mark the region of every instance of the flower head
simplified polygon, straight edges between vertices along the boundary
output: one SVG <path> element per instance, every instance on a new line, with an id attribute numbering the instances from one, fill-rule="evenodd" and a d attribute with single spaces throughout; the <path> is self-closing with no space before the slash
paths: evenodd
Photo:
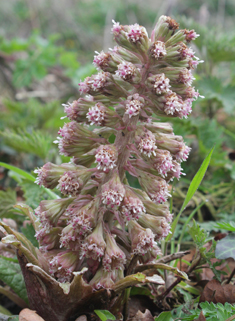
<path id="1" fill-rule="evenodd" d="M 126 190 L 124 200 L 123 198 L 122 206 L 120 210 L 120 211 L 125 222 L 127 222 L 131 220 L 138 220 L 141 215 L 146 212 L 143 202 L 141 201 L 131 189 L 126 186 Z"/>
<path id="2" fill-rule="evenodd" d="M 143 108 L 145 100 L 144 102 L 144 99 L 141 97 L 140 97 L 138 93 L 135 94 L 127 97 L 126 104 L 126 109 L 125 114 L 128 114 L 130 118 L 139 114 L 141 109 Z"/>
<path id="3" fill-rule="evenodd" d="M 140 79 L 140 73 L 138 69 L 137 69 L 135 65 L 129 62 L 123 62 L 118 65 L 118 70 L 117 68 L 116 75 L 118 76 L 124 80 L 133 83 L 138 83 Z"/>
<path id="4" fill-rule="evenodd" d="M 164 57 L 167 53 L 165 45 L 165 43 L 161 41 L 156 41 L 150 48 L 150 53 L 153 58 L 158 59 Z"/>
<path id="5" fill-rule="evenodd" d="M 116 167 L 117 156 L 117 152 L 114 146 L 110 145 L 101 145 L 96 152 L 95 159 L 96 159 L 97 167 L 98 170 L 108 171 Z"/>
<path id="6" fill-rule="evenodd" d="M 128 224 L 128 229 L 130 236 L 131 242 L 132 254 L 140 255 L 144 255 L 145 254 L 153 247 L 154 241 L 154 235 L 150 228 L 145 229 L 138 224 L 138 223 L 134 221 L 130 221 Z"/>
<path id="7" fill-rule="evenodd" d="M 90 257 L 94 260 L 99 260 L 103 257 L 105 248 L 106 248 L 106 244 L 103 237 L 103 231 L 102 222 L 99 222 L 91 234 L 90 234 L 85 238 L 83 243 L 82 246 L 82 256 Z"/>
<path id="8" fill-rule="evenodd" d="M 109 233 L 107 233 L 106 236 L 106 247 L 105 254 L 103 258 L 102 262 L 104 269 L 108 272 L 110 272 L 115 269 L 123 269 L 126 262 L 126 257 L 124 252 L 120 249 L 115 240 L 113 236 Z"/>
<path id="9" fill-rule="evenodd" d="M 101 195 L 103 204 L 105 204 L 108 208 L 115 209 L 119 207 L 124 197 L 125 193 L 125 189 L 122 183 L 121 183 L 118 171 L 114 171 L 113 176 L 109 181 L 102 186 L 102 193 Z"/>
<path id="10" fill-rule="evenodd" d="M 114 39 L 118 45 L 106 52 L 96 52 L 93 63 L 99 71 L 79 83 L 81 98 L 63 106 L 69 121 L 59 131 L 60 136 L 57 141 L 61 155 L 72 157 L 71 163 L 58 165 L 48 163 L 35 171 L 38 175 L 37 183 L 51 189 L 57 187 L 66 198 L 46 201 L 42 201 L 36 211 L 36 237 L 39 242 L 39 258 L 50 261 L 49 273 L 59 282 L 70 282 L 78 270 L 84 267 L 86 272 L 81 280 L 90 289 L 114 289 L 114 283 L 123 279 L 125 270 L 134 255 L 137 255 L 140 263 L 154 262 L 161 251 L 157 244 L 170 233 L 170 226 L 173 216 L 170 212 L 167 201 L 171 187 L 169 183 L 174 177 L 178 179 L 182 173 L 181 162 L 187 160 L 190 149 L 184 142 L 181 136 L 174 135 L 171 124 L 159 121 L 155 116 L 187 118 L 192 110 L 192 102 L 199 97 L 199 92 L 192 86 L 193 78 L 193 70 L 200 62 L 192 48 L 187 46 L 187 42 L 194 40 L 198 35 L 193 31 L 183 30 L 177 31 L 179 24 L 168 16 L 161 16 L 149 39 L 146 29 L 138 24 L 124 25 L 114 22 L 112 30 Z M 130 187 L 132 176 L 136 177 L 142 189 Z"/>
<path id="11" fill-rule="evenodd" d="M 148 214 L 144 214 L 139 220 L 138 223 L 145 228 L 150 228 L 156 236 L 157 240 L 159 240 L 166 237 L 169 233 L 170 231 L 170 226 L 169 224 L 164 217 L 160 217 Z"/>
<path id="12" fill-rule="evenodd" d="M 36 169 L 34 172 L 38 174 L 38 176 L 35 181 L 38 185 L 48 188 L 52 189 L 56 187 L 61 176 L 62 175 L 67 171 L 71 170 L 75 170 L 80 167 L 73 164 L 64 164 L 58 165 L 48 162 L 41 168 Z"/>

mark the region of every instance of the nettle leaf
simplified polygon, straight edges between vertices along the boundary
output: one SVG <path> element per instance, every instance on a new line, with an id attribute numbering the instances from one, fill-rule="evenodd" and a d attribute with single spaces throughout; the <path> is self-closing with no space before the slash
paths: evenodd
<path id="1" fill-rule="evenodd" d="M 202 78 L 199 83 L 198 81 L 198 86 L 200 93 L 204 95 L 206 100 L 209 100 L 214 99 L 221 103 L 224 108 L 225 112 L 229 114 L 234 114 L 235 102 L 235 87 L 230 85 L 226 86 L 224 86 L 221 80 L 217 78 L 213 77 L 208 77 L 206 78 Z"/>
<path id="2" fill-rule="evenodd" d="M 199 139 L 207 149 L 212 148 L 210 147 L 216 144 L 217 143 L 218 144 L 222 143 L 223 139 L 222 138 L 223 128 L 218 126 L 218 125 L 215 119 L 211 120 L 212 119 L 205 119 L 204 121 L 200 120 L 200 125 L 198 125 L 198 137 Z"/>
<path id="3" fill-rule="evenodd" d="M 220 259 L 224 259 L 231 258 L 235 259 L 235 233 L 233 233 L 226 236 L 226 237 L 221 240 L 217 242 L 216 246 L 215 253 L 216 258 Z"/>
<path id="4" fill-rule="evenodd" d="M 5 283 L 22 299 L 27 303 L 28 303 L 28 298 L 23 276 L 21 270 L 20 265 L 11 261 L 8 260 L 2 256 L 0 256 L 0 280 L 1 280 Z"/>
<path id="5" fill-rule="evenodd" d="M 26 200 L 26 204 L 33 208 L 34 209 L 38 207 L 41 200 L 48 199 L 48 195 L 43 188 L 42 188 L 33 182 L 24 180 L 18 185 L 20 185 L 24 192 L 24 196 Z"/>
<path id="6" fill-rule="evenodd" d="M 207 50 L 211 60 L 215 63 L 223 62 L 228 61 L 234 61 L 235 59 L 235 36 L 231 37 L 230 35 L 225 34 L 217 36 L 216 35 L 207 37 Z"/>
<path id="7" fill-rule="evenodd" d="M 0 217 L 8 217 L 8 213 L 9 214 L 13 212 L 13 207 L 16 203 L 17 201 L 16 196 L 16 192 L 13 190 L 9 189 L 5 191 L 0 191 Z"/>
<path id="8" fill-rule="evenodd" d="M 20 130 L 16 132 L 12 130 L 7 130 L 0 132 L 0 136 L 4 138 L 4 141 L 7 145 L 20 152 L 32 153 L 44 159 L 47 157 L 52 146 L 52 139 L 48 133 L 46 134 L 41 133 L 43 132 L 37 131 L 32 131 L 32 133 L 29 133 L 22 130 Z"/>
<path id="9" fill-rule="evenodd" d="M 111 320 L 116 320 L 115 316 L 113 314 L 106 310 L 94 310 L 94 311 L 97 315 L 102 321 Z"/>
<path id="10" fill-rule="evenodd" d="M 34 246 L 38 248 L 39 246 L 37 239 L 35 237 L 35 230 L 32 224 L 27 224 L 26 226 L 21 228 L 22 233 L 26 236 L 26 237 Z"/>

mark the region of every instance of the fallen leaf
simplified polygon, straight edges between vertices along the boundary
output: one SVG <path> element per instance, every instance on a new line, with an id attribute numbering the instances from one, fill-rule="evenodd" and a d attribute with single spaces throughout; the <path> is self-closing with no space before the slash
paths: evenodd
<path id="1" fill-rule="evenodd" d="M 220 303 L 225 304 L 225 302 L 231 303 L 231 304 L 235 303 L 235 285 L 229 284 L 227 284 L 221 285 L 219 281 L 215 280 L 212 280 L 207 283 L 200 298 L 200 302 L 204 302 L 206 301 L 216 303 Z"/>
<path id="2" fill-rule="evenodd" d="M 87 317 L 84 315 L 80 316 L 74 321 L 87 321 Z"/>
<path id="3" fill-rule="evenodd" d="M 34 311 L 26 308 L 22 310 L 19 315 L 19 321 L 46 321 L 38 315 L 35 311 Z"/>
<path id="4" fill-rule="evenodd" d="M 127 320 L 130 321 L 154 321 L 154 319 L 151 313 L 147 308 L 143 314 L 141 311 L 138 311 L 134 317 L 130 319 Z"/>
<path id="5" fill-rule="evenodd" d="M 202 310 L 198 318 L 199 319 L 194 320 L 197 321 L 206 321 L 205 315 L 204 317 Z"/>

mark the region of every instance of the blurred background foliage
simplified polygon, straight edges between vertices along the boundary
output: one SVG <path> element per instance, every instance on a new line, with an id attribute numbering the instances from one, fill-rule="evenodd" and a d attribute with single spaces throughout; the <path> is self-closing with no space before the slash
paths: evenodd
<path id="1" fill-rule="evenodd" d="M 184 223 L 192 209 L 204 204 L 197 212 L 196 216 L 200 223 L 213 230 L 213 225 L 208 225 L 208 221 L 223 220 L 229 215 L 230 219 L 235 219 L 235 204 L 234 200 L 235 184 L 235 35 L 234 25 L 235 4 L 234 0 L 209 0 L 205 1 L 171 0 L 125 0 L 120 1 L 94 0 L 13 0 L 2 1 L 0 15 L 0 128 L 0 161 L 16 166 L 29 172 L 48 161 L 60 163 L 67 159 L 59 155 L 57 146 L 52 143 L 56 138 L 58 130 L 65 122 L 62 104 L 79 98 L 78 82 L 96 71 L 92 63 L 94 51 L 106 50 L 114 45 L 110 31 L 113 19 L 123 24 L 132 24 L 137 22 L 145 27 L 150 32 L 160 15 L 170 15 L 179 22 L 181 28 L 194 29 L 200 34 L 193 45 L 196 55 L 205 62 L 199 65 L 195 73 L 196 87 L 205 98 L 195 102 L 192 115 L 186 120 L 172 119 L 175 133 L 183 136 L 192 149 L 189 160 L 183 165 L 186 175 L 182 180 L 173 182 L 173 212 L 176 213 L 182 204 L 188 185 L 212 146 L 216 145 L 212 158 L 210 167 L 202 184 L 182 216 L 181 223 Z M 41 199 L 45 198 L 45 193 L 35 184 L 23 181 L 21 177 L 0 167 L 0 190 L 0 215 L 12 216 L 11 204 L 15 203 L 17 199 L 26 199 L 27 203 L 35 208 Z M 176 237 L 180 230 L 180 225 L 176 232 Z M 16 181 L 21 187 L 16 187 Z"/>

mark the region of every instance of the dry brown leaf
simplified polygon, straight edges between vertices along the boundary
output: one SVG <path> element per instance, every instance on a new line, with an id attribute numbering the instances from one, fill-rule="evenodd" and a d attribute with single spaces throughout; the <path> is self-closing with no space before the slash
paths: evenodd
<path id="1" fill-rule="evenodd" d="M 131 321 L 154 321 L 154 319 L 151 313 L 147 308 L 143 314 L 141 311 L 138 311 L 134 317 L 128 320 Z"/>
<path id="2" fill-rule="evenodd" d="M 74 321 L 87 321 L 87 317 L 84 315 L 80 316 Z"/>
<path id="3" fill-rule="evenodd" d="M 202 310 L 198 318 L 199 319 L 194 320 L 197 321 L 206 321 L 205 315 L 204 317 Z"/>
<path id="4" fill-rule="evenodd" d="M 220 303 L 225 304 L 225 302 L 231 303 L 231 304 L 235 303 L 235 285 L 229 284 L 227 284 L 221 285 L 219 281 L 215 280 L 213 280 L 208 282 L 204 289 L 200 299 L 200 302 L 204 302 L 206 301 L 216 303 Z"/>
<path id="5" fill-rule="evenodd" d="M 46 321 L 38 315 L 35 311 L 34 311 L 26 308 L 22 310 L 19 315 L 19 321 Z"/>

